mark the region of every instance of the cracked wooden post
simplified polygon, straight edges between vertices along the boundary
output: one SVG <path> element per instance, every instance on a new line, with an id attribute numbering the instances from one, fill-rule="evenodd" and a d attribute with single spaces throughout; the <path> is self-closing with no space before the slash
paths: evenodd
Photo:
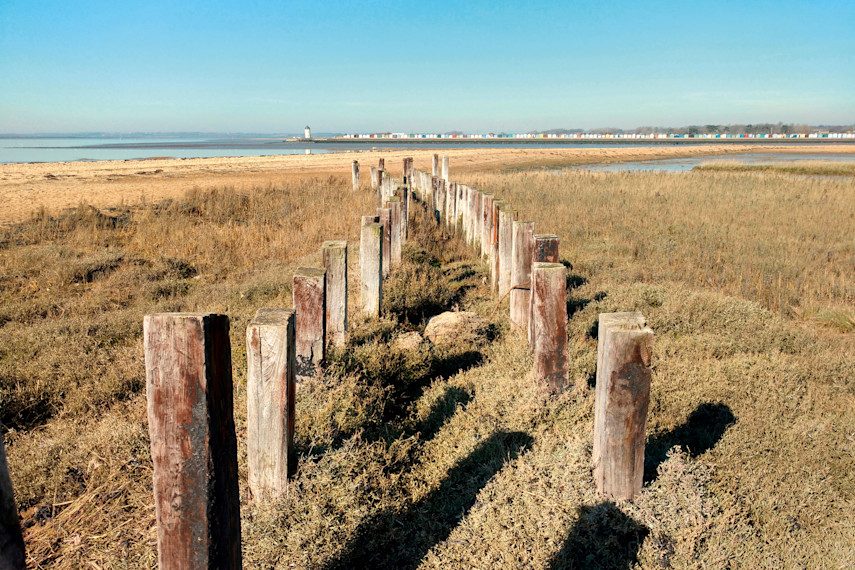
<path id="1" fill-rule="evenodd" d="M 449 159 L 448 155 L 442 155 L 442 170 L 441 177 L 446 183 L 447 186 L 449 182 Z"/>
<path id="2" fill-rule="evenodd" d="M 472 221 L 473 237 L 473 246 L 476 256 L 480 256 L 481 241 L 482 223 L 483 218 L 481 214 L 481 211 L 483 199 L 483 192 L 476 190 L 475 192 L 474 209 L 472 213 L 473 217 Z"/>
<path id="3" fill-rule="evenodd" d="M 460 232 L 461 235 L 465 236 L 464 223 L 465 213 L 467 202 L 466 194 L 464 185 L 456 183 L 454 183 L 456 191 L 456 197 L 455 220 L 454 226 L 456 230 Z"/>
<path id="4" fill-rule="evenodd" d="M 642 490 L 644 465 L 646 426 L 650 393 L 653 332 L 647 325 L 641 312 L 600 314 L 598 329 L 598 353 L 594 419 L 593 469 L 597 490 L 600 494 L 618 499 L 631 499 Z"/>
<path id="5" fill-rule="evenodd" d="M 360 289 L 362 309 L 368 316 L 379 316 L 382 302 L 382 284 L 383 228 L 381 224 L 371 221 L 366 224 L 366 217 L 371 220 L 375 217 L 366 216 L 363 220 L 363 224 L 361 228 L 360 249 Z"/>
<path id="6" fill-rule="evenodd" d="M 371 166 L 370 171 L 371 189 L 376 191 L 378 184 L 377 177 L 378 171 L 376 167 Z"/>
<path id="7" fill-rule="evenodd" d="M 512 226 L 512 271 L 511 278 L 512 288 L 510 294 L 510 318 L 511 322 L 521 327 L 527 334 L 530 299 L 530 286 L 533 245 L 534 222 L 525 222 L 513 221 Z"/>
<path id="8" fill-rule="evenodd" d="M 324 268 L 326 272 L 326 311 L 327 331 L 329 342 L 336 346 L 341 346 L 345 344 L 348 324 L 347 317 L 348 281 L 347 267 L 348 267 L 347 241 L 325 241 L 322 245 L 322 257 Z"/>
<path id="9" fill-rule="evenodd" d="M 296 360 L 296 316 L 294 310 L 275 308 L 260 308 L 247 328 L 247 451 L 248 481 L 252 497 L 259 500 L 277 499 L 287 493 L 288 479 L 296 472 L 297 457 L 294 445 L 294 423 L 296 380 L 295 376 Z"/>
<path id="10" fill-rule="evenodd" d="M 456 184 L 452 182 L 444 183 L 446 191 L 446 201 L 445 216 L 446 226 L 450 229 L 454 229 L 454 223 L 456 220 Z"/>
<path id="11" fill-rule="evenodd" d="M 500 270 L 499 243 L 500 221 L 500 211 L 506 204 L 505 200 L 494 199 L 492 204 L 493 210 L 491 217 L 491 222 L 490 239 L 491 243 L 490 256 L 490 286 L 493 293 L 497 293 Z"/>
<path id="12" fill-rule="evenodd" d="M 386 207 L 391 209 L 391 237 L 389 241 L 390 245 L 390 260 L 391 268 L 396 268 L 401 264 L 402 258 L 402 203 L 398 197 L 393 197 L 386 203 Z"/>
<path id="13" fill-rule="evenodd" d="M 409 228 L 410 206 L 411 188 L 409 185 L 405 185 L 398 188 L 396 194 L 401 202 L 401 239 L 403 243 L 409 238 Z"/>
<path id="14" fill-rule="evenodd" d="M 534 368 L 534 379 L 553 395 L 566 389 L 568 378 L 567 327 L 566 288 L 566 271 L 563 264 L 546 262 L 533 262 L 532 267 L 532 281 L 531 292 L 532 302 L 531 325 L 535 363 Z"/>
<path id="15" fill-rule="evenodd" d="M 241 568 L 241 542 L 236 438 L 233 411 L 233 391 L 228 317 L 224 315 L 197 313 L 163 313 L 144 316 L 144 335 L 147 409 L 153 468 L 153 485 L 158 537 L 158 561 L 160 569 L 218 568 Z"/>
<path id="16" fill-rule="evenodd" d="M 392 225 L 392 211 L 390 207 L 378 208 L 378 223 L 383 226 L 382 268 L 382 274 L 384 279 L 389 276 L 391 269 L 391 247 Z"/>
<path id="17" fill-rule="evenodd" d="M 439 165 L 439 154 L 433 154 L 432 159 L 432 177 L 440 178 Z"/>
<path id="18" fill-rule="evenodd" d="M 0 568 L 12 570 L 25 570 L 25 547 L 15 501 L 12 483 L 8 467 L 4 438 L 0 430 Z"/>
<path id="19" fill-rule="evenodd" d="M 324 362 L 326 353 L 326 293 L 325 289 L 326 275 L 323 269 L 299 267 L 293 277 L 293 303 L 296 314 L 296 378 L 298 382 L 310 379 L 318 374 Z"/>
<path id="20" fill-rule="evenodd" d="M 444 216 L 445 201 L 444 182 L 439 178 L 432 178 L 432 185 L 434 188 L 434 214 L 437 222 L 441 223 Z"/>
<path id="21" fill-rule="evenodd" d="M 532 263 L 544 262 L 545 263 L 559 263 L 559 239 L 556 235 L 550 234 L 537 234 L 533 236 L 534 242 L 532 256 Z M 529 322 L 528 330 L 529 346 L 534 348 L 534 337 L 533 322 L 531 318 L 531 312 L 533 311 L 534 295 L 530 295 Z M 532 284 L 535 276 L 532 273 Z M 534 290 L 532 285 L 532 291 Z"/>
<path id="22" fill-rule="evenodd" d="M 494 197 L 492 194 L 483 194 L 482 199 L 482 206 L 480 214 L 481 218 L 481 257 L 488 257 L 491 251 L 491 244 L 490 235 L 492 227 L 491 216 L 492 218 L 492 205 Z"/>
<path id="23" fill-rule="evenodd" d="M 355 191 L 359 189 L 359 164 L 357 160 L 353 160 L 352 163 L 352 189 Z"/>
<path id="24" fill-rule="evenodd" d="M 379 158 L 378 163 L 378 169 L 381 170 L 385 171 L 385 159 L 383 158 Z"/>
<path id="25" fill-rule="evenodd" d="M 513 257 L 512 251 L 513 237 L 513 223 L 516 219 L 517 215 L 516 211 L 506 205 L 499 210 L 499 242 L 498 246 L 499 266 L 498 295 L 502 298 L 509 293 L 511 288 Z"/>
<path id="26" fill-rule="evenodd" d="M 384 198 L 383 199 L 384 176 L 384 172 L 382 168 L 378 168 L 377 175 L 377 180 L 378 182 L 377 187 L 377 191 L 378 203 L 382 206 Z"/>

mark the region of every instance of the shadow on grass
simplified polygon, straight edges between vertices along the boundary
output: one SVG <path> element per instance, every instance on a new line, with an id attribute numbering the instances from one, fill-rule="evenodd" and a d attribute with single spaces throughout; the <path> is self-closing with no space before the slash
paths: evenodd
<path id="1" fill-rule="evenodd" d="M 677 445 L 683 447 L 693 458 L 699 456 L 714 447 L 729 427 L 737 420 L 728 406 L 720 403 L 705 403 L 698 406 L 689 416 L 686 422 L 672 430 L 652 437 L 648 440 L 645 451 L 645 470 L 644 479 L 645 483 L 655 480 L 658 468 L 665 460 L 668 450 Z"/>
<path id="2" fill-rule="evenodd" d="M 431 406 L 431 410 L 426 418 L 413 427 L 421 432 L 421 440 L 427 441 L 433 438 L 447 421 L 456 413 L 458 406 L 465 406 L 470 400 L 472 396 L 469 392 L 461 388 L 454 386 L 449 386 L 438 400 Z"/>
<path id="3" fill-rule="evenodd" d="M 628 569 L 637 563 L 638 550 L 649 530 L 625 514 L 610 502 L 603 502 L 593 506 L 583 506 L 578 509 L 579 518 L 571 530 L 562 548 L 549 565 L 550 570 L 569 569 L 588 569 L 621 570 Z"/>
<path id="4" fill-rule="evenodd" d="M 500 471 L 508 461 L 515 459 L 532 441 L 531 437 L 521 432 L 499 432 L 482 441 L 471 454 L 451 468 L 446 478 L 438 488 L 419 501 L 402 510 L 384 511 L 359 527 L 338 558 L 327 565 L 328 570 L 339 570 L 361 568 L 406 570 L 416 568 L 429 550 L 438 543 L 445 540 L 474 504 L 478 493 L 496 473 Z"/>

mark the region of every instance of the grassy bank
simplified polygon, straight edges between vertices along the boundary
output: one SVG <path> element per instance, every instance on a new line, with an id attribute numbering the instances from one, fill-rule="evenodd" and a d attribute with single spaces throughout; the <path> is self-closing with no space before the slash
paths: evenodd
<path id="1" fill-rule="evenodd" d="M 702 164 L 692 169 L 697 171 L 738 172 L 759 172 L 802 175 L 829 176 L 855 176 L 855 162 L 850 163 L 835 161 L 812 160 L 808 161 L 789 162 L 765 164 L 748 164 L 732 161 L 719 161 Z"/>
<path id="2" fill-rule="evenodd" d="M 374 208 L 370 192 L 352 193 L 344 180 L 322 180 L 249 192 L 198 191 L 172 203 L 143 205 L 99 213 L 84 208 L 14 226 L 4 238 L 0 375 L 10 464 L 33 567 L 152 567 L 156 546 L 142 366 L 141 323 L 143 313 L 166 310 L 215 310 L 231 315 L 244 558 L 246 568 L 536 568 L 845 567 L 855 562 L 855 474 L 855 339 L 844 319 L 852 316 L 852 182 L 763 173 L 715 172 L 680 175 L 568 173 L 471 174 L 469 181 L 503 196 L 542 232 L 557 232 L 568 265 L 570 390 L 548 400 L 526 378 L 532 363 L 522 338 L 484 287 L 485 267 L 419 213 L 402 268 L 390 278 L 383 319 L 367 321 L 354 315 L 348 346 L 332 353 L 326 377 L 301 385 L 297 400 L 297 445 L 301 464 L 287 497 L 269 506 L 247 501 L 245 454 L 245 325 L 260 306 L 290 306 L 290 278 L 296 265 L 317 264 L 323 239 L 357 239 L 358 216 Z M 595 496 L 590 467 L 598 312 L 642 310 L 656 334 L 644 491 L 636 501 L 616 504 Z M 400 334 L 423 330 L 427 317 L 452 308 L 477 311 L 488 321 L 480 332 L 445 345 L 400 346 Z M 356 283 L 356 247 L 351 252 L 351 291 Z"/>

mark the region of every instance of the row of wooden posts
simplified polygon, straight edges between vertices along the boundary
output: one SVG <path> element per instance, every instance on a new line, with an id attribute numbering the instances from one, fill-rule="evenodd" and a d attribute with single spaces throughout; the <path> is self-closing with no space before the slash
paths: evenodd
<path id="1" fill-rule="evenodd" d="M 158 556 L 160 568 L 236 568 L 241 566 L 239 501 L 229 322 L 226 315 L 199 313 L 148 314 L 144 320 L 147 407 L 154 473 L 154 492 L 158 532 Z M 553 394 L 568 386 L 566 268 L 559 260 L 558 236 L 534 233 L 534 222 L 520 220 L 512 206 L 488 193 L 449 180 L 448 157 L 434 155 L 430 174 L 415 169 L 412 158 L 404 158 L 401 184 L 386 173 L 384 160 L 371 169 L 371 186 L 378 196 L 378 215 L 362 217 L 359 260 L 361 310 L 368 315 L 380 315 L 384 280 L 401 261 L 401 244 L 408 238 L 411 206 L 417 199 L 433 210 L 437 223 L 460 235 L 489 266 L 491 290 L 501 299 L 509 295 L 510 321 L 523 329 L 534 354 L 533 380 Z M 296 383 L 321 372 L 328 343 L 343 346 L 347 336 L 348 252 L 346 241 L 327 241 L 322 244 L 322 268 L 298 268 L 293 277 L 293 308 L 261 308 L 247 328 L 247 452 L 249 489 L 254 501 L 282 497 L 298 464 L 293 442 Z M 642 488 L 645 428 L 649 396 L 652 333 L 640 313 L 600 314 L 593 455 L 594 477 L 600 494 L 630 499 Z M 20 544 L 20 563 L 9 568 L 23 568 L 23 546 L 2 446 L 0 439 L 0 545 L 5 535 L 12 546 Z M 359 163 L 353 161 L 353 190 L 359 189 Z"/>

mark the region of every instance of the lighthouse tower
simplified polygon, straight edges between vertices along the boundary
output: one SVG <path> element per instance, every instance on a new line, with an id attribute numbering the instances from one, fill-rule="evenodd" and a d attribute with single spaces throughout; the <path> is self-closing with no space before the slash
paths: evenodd
<path id="1" fill-rule="evenodd" d="M 311 131 L 309 126 L 306 126 L 304 130 L 304 138 L 306 139 L 310 139 L 311 137 Z"/>

